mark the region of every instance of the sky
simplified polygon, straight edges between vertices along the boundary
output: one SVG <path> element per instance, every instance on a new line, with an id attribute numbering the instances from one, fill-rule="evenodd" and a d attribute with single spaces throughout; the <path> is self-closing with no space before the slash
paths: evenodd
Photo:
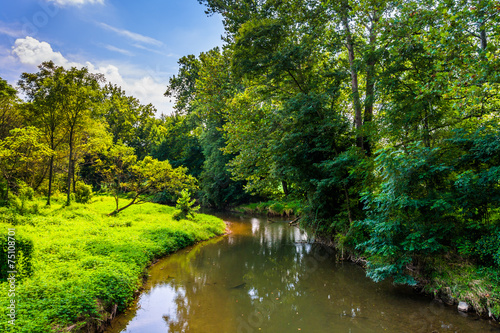
<path id="1" fill-rule="evenodd" d="M 22 72 L 38 72 L 37 66 L 44 61 L 52 60 L 57 65 L 67 67 L 88 67 L 91 72 L 104 74 L 108 82 L 121 86 L 127 94 L 136 97 L 144 104 L 152 103 L 160 114 L 171 114 L 174 101 L 163 96 L 170 77 L 178 72 L 178 58 L 190 54 L 196 55 L 217 46 L 222 46 L 221 36 L 223 32 L 222 18 L 217 15 L 208 17 L 204 12 L 205 7 L 196 0 L 0 0 L 0 77 L 16 86 Z"/>

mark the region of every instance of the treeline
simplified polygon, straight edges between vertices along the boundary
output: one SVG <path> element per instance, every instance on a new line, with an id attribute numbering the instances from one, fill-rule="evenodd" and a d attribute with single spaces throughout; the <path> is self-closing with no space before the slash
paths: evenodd
<path id="1" fill-rule="evenodd" d="M 202 0 L 209 14 L 222 14 L 225 30 L 223 48 L 181 58 L 179 73 L 170 80 L 167 95 L 176 98 L 176 120 L 181 134 L 187 137 L 197 132 L 199 147 L 193 141 L 177 150 L 164 149 L 164 158 L 180 161 L 188 168 L 197 164 L 187 158 L 200 147 L 206 158 L 199 174 L 211 200 L 239 199 L 240 185 L 248 193 L 266 198 L 302 200 L 304 206 L 303 222 L 341 247 L 367 258 L 369 275 L 377 281 L 390 277 L 397 283 L 414 283 L 415 271 L 424 269 L 431 258 L 446 254 L 451 260 L 472 262 L 483 272 L 499 281 L 500 249 L 499 208 L 500 204 L 499 53 L 499 23 L 500 5 L 495 1 L 304 1 Z M 172 158 L 174 152 L 183 158 Z"/>
<path id="2" fill-rule="evenodd" d="M 154 200 L 172 203 L 181 188 L 190 188 L 205 205 L 220 208 L 266 199 L 303 201 L 303 222 L 319 234 L 336 241 L 337 246 L 367 258 L 369 273 L 376 281 L 390 277 L 401 283 L 414 283 L 413 271 L 435 256 L 445 254 L 470 261 L 499 281 L 500 251 L 500 137 L 499 120 L 500 44 L 499 3 L 491 0 L 451 1 L 414 1 L 202 0 L 208 14 L 221 13 L 225 24 L 224 47 L 179 59 L 179 73 L 170 79 L 165 95 L 175 99 L 175 114 L 155 119 L 152 105 L 144 105 L 85 69 L 63 69 L 47 62 L 41 65 L 39 73 L 22 75 L 19 86 L 27 101 L 21 103 L 13 89 L 1 81 L 0 148 L 5 201 L 9 190 L 16 194 L 24 183 L 49 197 L 54 188 L 66 193 L 68 204 L 81 181 L 97 190 L 104 187 L 145 196 L 155 193 Z M 165 177 L 148 188 L 140 188 L 161 169 Z"/>
<path id="3" fill-rule="evenodd" d="M 40 64 L 38 73 L 23 73 L 19 82 L 19 92 L 0 79 L 0 167 L 2 179 L 0 186 L 0 202 L 2 206 L 10 206 L 17 213 L 27 213 L 25 202 L 38 193 L 47 198 L 46 204 L 50 205 L 53 194 L 66 194 L 66 205 L 70 205 L 72 201 L 88 202 L 93 191 L 104 191 L 116 197 L 116 209 L 110 214 L 115 214 L 132 204 L 147 200 L 154 200 L 171 203 L 181 196 L 182 190 L 197 191 L 196 180 L 185 167 L 171 165 L 168 161 L 155 159 L 149 155 L 169 136 L 171 124 L 167 118 L 156 119 L 156 110 L 151 104 L 143 105 L 135 98 L 127 95 L 121 88 L 105 82 L 103 75 L 89 73 L 87 68 L 65 68 L 56 66 L 51 61 Z M 120 207 L 117 200 L 121 194 L 126 194 L 130 200 L 126 206 Z M 24 101 L 18 97 L 18 93 L 22 94 Z"/>

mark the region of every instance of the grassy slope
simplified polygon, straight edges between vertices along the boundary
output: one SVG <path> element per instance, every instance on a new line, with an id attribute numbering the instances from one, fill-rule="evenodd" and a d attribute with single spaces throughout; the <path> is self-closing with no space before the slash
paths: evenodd
<path id="1" fill-rule="evenodd" d="M 222 220 L 211 216 L 199 214 L 194 221 L 182 220 L 178 222 L 171 218 L 174 208 L 150 203 L 132 206 L 114 218 L 105 215 L 113 210 L 114 200 L 109 197 L 96 197 L 90 205 L 73 204 L 69 207 L 62 207 L 62 200 L 54 204 L 49 208 L 42 208 L 39 214 L 23 218 L 22 225 L 16 225 L 16 234 L 31 237 L 35 247 L 33 276 L 21 282 L 17 287 L 17 310 L 16 331 L 29 333 L 59 331 L 78 323 L 74 331 L 81 327 L 97 327 L 104 323 L 117 304 L 118 311 L 123 310 L 132 299 L 136 290 L 140 287 L 145 269 L 153 259 L 200 241 L 223 233 L 225 226 Z M 0 306 L 5 309 L 7 305 L 7 283 L 1 283 Z M 0 311 L 0 332 L 8 332 L 6 311 Z M 2 222 L 0 228 L 3 231 L 13 226 Z"/>

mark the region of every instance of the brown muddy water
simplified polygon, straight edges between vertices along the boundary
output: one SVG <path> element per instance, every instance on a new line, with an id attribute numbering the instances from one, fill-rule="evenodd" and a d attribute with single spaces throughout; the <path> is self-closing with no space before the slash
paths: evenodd
<path id="1" fill-rule="evenodd" d="M 356 264 L 337 262 L 332 250 L 313 243 L 306 233 L 281 221 L 269 223 L 266 218 L 256 218 L 234 215 L 218 215 L 230 224 L 231 234 L 205 242 L 178 252 L 158 262 L 149 271 L 150 276 L 137 302 L 125 313 L 115 319 L 107 333 L 144 333 L 189 332 L 197 333 L 310 332 L 500 332 L 499 327 L 495 324 L 471 315 L 459 314 L 455 307 L 450 307 L 413 292 L 411 288 L 393 286 L 390 282 L 375 283 L 365 276 L 364 270 Z"/>

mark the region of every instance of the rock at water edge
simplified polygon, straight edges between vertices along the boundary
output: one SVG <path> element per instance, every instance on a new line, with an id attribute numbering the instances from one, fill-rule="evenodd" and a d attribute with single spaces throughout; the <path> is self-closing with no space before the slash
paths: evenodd
<path id="1" fill-rule="evenodd" d="M 469 305 L 465 302 L 460 301 L 458 305 L 458 311 L 463 312 L 468 312 L 469 310 Z"/>

